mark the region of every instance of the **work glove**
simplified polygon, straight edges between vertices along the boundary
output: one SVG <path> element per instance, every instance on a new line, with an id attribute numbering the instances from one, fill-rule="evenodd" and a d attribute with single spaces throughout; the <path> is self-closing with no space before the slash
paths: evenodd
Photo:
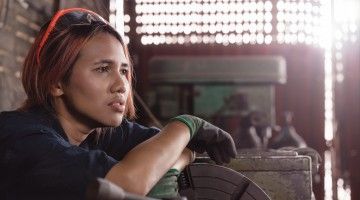
<path id="1" fill-rule="evenodd" d="M 177 169 L 170 169 L 157 183 L 151 190 L 148 194 L 147 196 L 150 197 L 160 199 L 173 199 L 179 197 L 178 195 L 178 191 L 179 189 L 177 180 L 180 173 Z"/>
<path id="2" fill-rule="evenodd" d="M 191 139 L 187 147 L 192 150 L 198 153 L 203 153 L 206 151 L 210 158 L 218 164 L 229 163 L 231 159 L 236 157 L 236 149 L 235 144 L 230 134 L 223 130 L 200 118 L 194 116 L 188 115 L 181 115 L 173 118 L 171 121 L 179 121 L 185 123 L 189 127 L 190 131 L 190 135 Z"/>

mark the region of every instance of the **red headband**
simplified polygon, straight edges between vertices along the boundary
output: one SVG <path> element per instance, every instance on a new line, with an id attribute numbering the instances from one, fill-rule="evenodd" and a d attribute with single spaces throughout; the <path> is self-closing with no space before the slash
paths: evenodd
<path id="1" fill-rule="evenodd" d="M 98 17 L 105 22 L 107 21 L 104 19 L 98 14 L 90 10 L 89 10 L 82 8 L 68 8 L 70 9 L 65 9 L 57 11 L 57 12 L 53 17 L 50 22 L 46 30 L 45 34 L 44 34 L 38 47 L 36 55 L 37 59 L 37 63 L 40 64 L 40 53 L 48 38 L 50 33 L 51 33 L 54 28 L 60 17 L 68 13 L 73 12 L 80 11 L 92 14 Z"/>

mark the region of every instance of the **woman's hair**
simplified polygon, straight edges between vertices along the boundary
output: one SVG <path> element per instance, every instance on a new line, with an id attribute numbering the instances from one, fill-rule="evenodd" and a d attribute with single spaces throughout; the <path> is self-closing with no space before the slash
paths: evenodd
<path id="1" fill-rule="evenodd" d="M 58 11 L 50 21 L 43 25 L 35 41 L 27 55 L 23 66 L 22 77 L 22 82 L 27 98 L 23 105 L 20 109 L 26 110 L 33 107 L 42 107 L 51 112 L 54 112 L 53 97 L 51 93 L 51 87 L 59 82 L 68 83 L 74 64 L 79 56 L 79 52 L 90 39 L 99 33 L 109 33 L 119 40 L 123 48 L 130 65 L 131 76 L 129 77 L 130 87 L 130 94 L 127 100 L 125 112 L 125 116 L 130 119 L 135 117 L 135 108 L 133 98 L 132 84 L 133 74 L 133 68 L 127 48 L 118 32 L 112 27 L 99 15 L 91 11 L 80 8 L 72 8 Z"/>

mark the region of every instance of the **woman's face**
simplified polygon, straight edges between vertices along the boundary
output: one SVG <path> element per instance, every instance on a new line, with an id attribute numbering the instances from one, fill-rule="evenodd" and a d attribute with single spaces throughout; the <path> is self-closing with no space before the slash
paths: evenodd
<path id="1" fill-rule="evenodd" d="M 78 58 L 73 67 L 72 73 L 68 83 L 62 85 L 63 95 L 61 96 L 65 106 L 65 112 L 74 119 L 90 128 L 106 126 L 119 126 L 124 116 L 126 102 L 130 91 L 130 67 L 121 44 L 115 37 L 107 33 L 99 33 L 89 40 L 81 50 Z"/>

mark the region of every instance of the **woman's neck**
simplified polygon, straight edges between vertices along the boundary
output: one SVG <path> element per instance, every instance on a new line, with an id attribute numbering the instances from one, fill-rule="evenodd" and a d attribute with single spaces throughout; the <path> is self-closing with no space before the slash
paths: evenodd
<path id="1" fill-rule="evenodd" d="M 71 106 L 67 106 L 64 99 L 61 97 L 54 99 L 54 108 L 58 119 L 70 143 L 77 146 L 81 144 L 87 137 L 96 127 L 97 126 L 93 125 L 97 123 L 89 119 L 80 114 L 81 113 L 76 110 L 71 108 Z"/>
<path id="2" fill-rule="evenodd" d="M 92 130 L 82 125 L 71 119 L 70 120 L 68 116 L 64 116 L 60 114 L 59 113 L 58 118 L 60 123 L 70 143 L 71 144 L 79 146 L 86 138 L 92 131 Z"/>

